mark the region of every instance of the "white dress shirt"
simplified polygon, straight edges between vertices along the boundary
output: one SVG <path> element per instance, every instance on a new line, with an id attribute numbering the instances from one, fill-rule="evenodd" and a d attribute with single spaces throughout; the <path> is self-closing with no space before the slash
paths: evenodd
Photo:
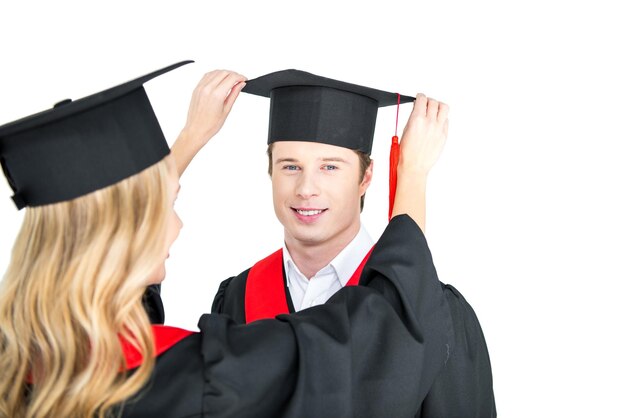
<path id="1" fill-rule="evenodd" d="M 297 311 L 325 303 L 330 297 L 347 283 L 374 243 L 362 224 L 360 230 L 353 240 L 326 266 L 316 273 L 311 279 L 307 279 L 296 266 L 285 245 L 283 245 L 283 257 L 284 267 L 287 278 L 287 285 L 295 311 Z"/>

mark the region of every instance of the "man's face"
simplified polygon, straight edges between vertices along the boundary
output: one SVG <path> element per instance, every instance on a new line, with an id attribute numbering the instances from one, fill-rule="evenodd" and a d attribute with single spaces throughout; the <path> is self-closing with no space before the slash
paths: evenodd
<path id="1" fill-rule="evenodd" d="M 365 192 L 371 181 L 372 165 L 367 169 L 361 182 L 360 176 L 359 159 L 355 152 L 346 148 L 313 142 L 281 141 L 273 144 L 272 161 L 272 181 L 274 209 L 277 217 L 284 227 L 286 245 L 314 246 L 319 245 L 332 245 L 340 249 L 351 241 L 358 232 L 360 225 L 360 198 Z"/>

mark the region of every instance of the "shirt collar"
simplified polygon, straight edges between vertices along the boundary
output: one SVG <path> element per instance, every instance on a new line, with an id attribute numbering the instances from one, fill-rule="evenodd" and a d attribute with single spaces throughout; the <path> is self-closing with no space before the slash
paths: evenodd
<path id="1" fill-rule="evenodd" d="M 353 240 L 326 266 L 316 273 L 316 275 L 322 272 L 327 274 L 329 269 L 333 270 L 335 275 L 340 282 L 342 287 L 348 282 L 362 261 L 374 244 L 374 242 L 366 230 L 363 224 L 361 224 L 359 231 Z M 287 284 L 290 288 L 292 276 L 291 271 L 298 273 L 293 276 L 307 280 L 297 267 L 290 254 L 285 244 L 283 242 L 283 261 L 285 270 L 287 277 Z"/>

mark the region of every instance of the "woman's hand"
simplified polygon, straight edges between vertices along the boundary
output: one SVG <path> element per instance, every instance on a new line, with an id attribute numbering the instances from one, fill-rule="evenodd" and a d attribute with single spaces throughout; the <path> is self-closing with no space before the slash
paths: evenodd
<path id="1" fill-rule="evenodd" d="M 220 130 L 241 90 L 245 85 L 246 77 L 235 72 L 224 70 L 215 70 L 204 75 L 194 90 L 189 107 L 186 124 L 172 147 L 172 151 L 179 174 L 182 174 L 198 151 L 207 144 L 212 137 Z"/>
<path id="2" fill-rule="evenodd" d="M 408 214 L 420 227 L 425 233 L 426 219 L 426 186 L 428 173 L 438 159 L 440 155 L 447 138 L 448 128 L 448 106 L 422 94 L 417 94 L 413 109 L 403 133 L 400 143 L 400 155 L 397 172 L 397 186 L 392 216 L 400 214 Z"/>
<path id="3" fill-rule="evenodd" d="M 414 107 L 403 133 L 400 145 L 400 151 L 399 170 L 407 169 L 414 173 L 427 175 L 438 159 L 440 155 L 447 138 L 448 128 L 448 106 L 431 98 L 427 98 L 424 94 L 418 94 L 414 103 Z"/>

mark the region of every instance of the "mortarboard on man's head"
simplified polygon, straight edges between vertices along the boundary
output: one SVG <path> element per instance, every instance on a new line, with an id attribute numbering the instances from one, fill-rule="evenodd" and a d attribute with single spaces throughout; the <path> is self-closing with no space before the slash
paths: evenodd
<path id="1" fill-rule="evenodd" d="M 169 148 L 143 86 L 149 80 L 193 61 L 183 61 L 109 89 L 75 101 L 67 100 L 60 102 L 53 108 L 19 120 L 0 127 L 0 161 L 4 173 L 14 193 L 13 199 L 18 209 L 28 206 L 37 206 L 69 200 L 108 186 L 135 174 L 163 159 L 169 152 Z"/>
<path id="2" fill-rule="evenodd" d="M 372 148 L 377 112 L 380 107 L 415 101 L 414 97 L 404 96 L 319 76 L 306 72 L 292 69 L 271 73 L 248 81 L 242 92 L 270 98 L 270 114 L 268 144 L 279 141 L 298 141 L 317 142 L 344 147 L 370 154 Z"/>

